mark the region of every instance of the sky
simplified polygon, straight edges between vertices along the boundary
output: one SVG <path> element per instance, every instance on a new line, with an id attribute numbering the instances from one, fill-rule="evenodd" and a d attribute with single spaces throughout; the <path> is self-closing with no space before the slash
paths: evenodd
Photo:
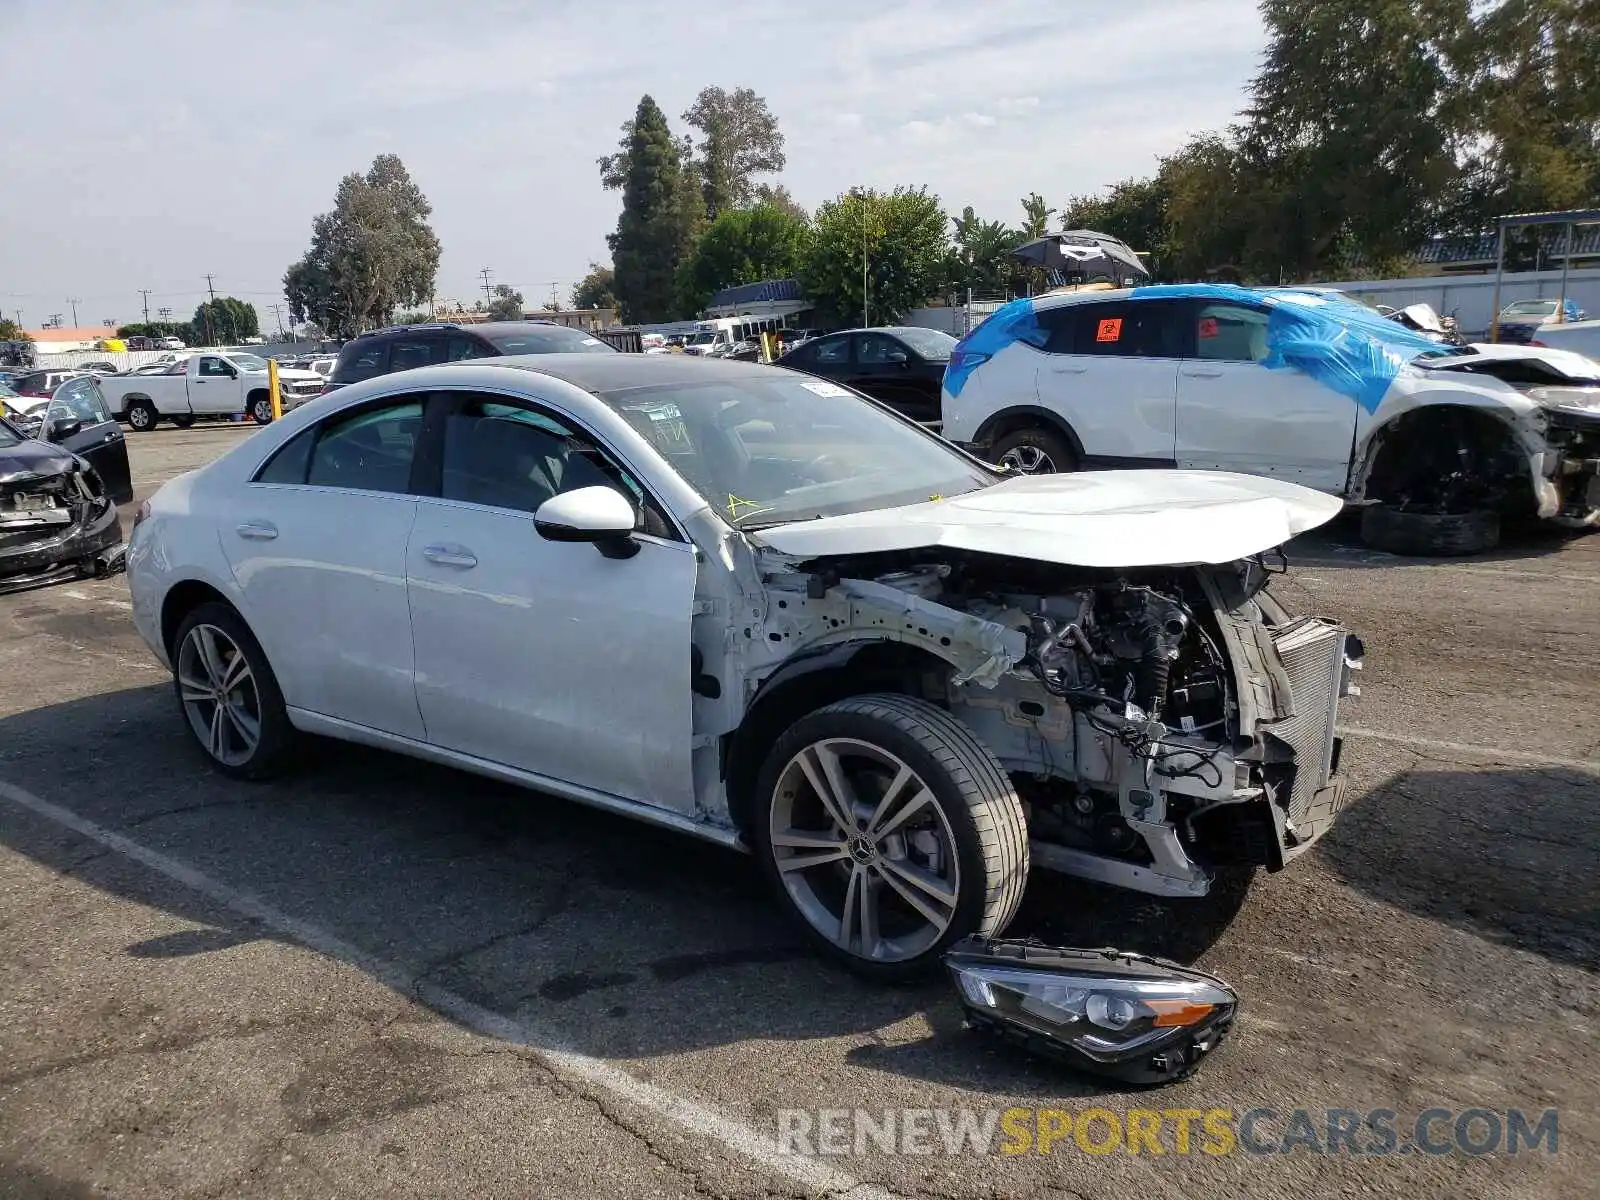
<path id="1" fill-rule="evenodd" d="M 606 261 L 621 195 L 601 189 L 595 158 L 611 151 L 643 92 L 655 97 L 675 129 L 700 88 L 749 86 L 766 99 L 787 140 L 783 182 L 808 209 L 855 186 L 927 185 L 953 214 L 970 203 L 984 219 L 1021 220 L 1020 197 L 1038 190 L 1052 205 L 1150 170 L 1191 134 L 1224 126 L 1241 106 L 1266 36 L 1254 0 L 915 0 L 869 7 L 843 0 L 698 4 L 397 0 L 166 1 L 148 6 L 78 0 L 0 0 L 9 185 L 0 188 L 0 310 L 34 328 L 77 296 L 79 324 L 142 319 L 140 289 L 184 319 L 205 296 L 208 272 L 218 292 L 254 302 L 271 329 L 285 268 L 307 249 L 313 216 L 329 209 L 340 177 L 396 152 L 433 205 L 432 223 L 444 247 L 436 294 L 469 302 L 481 293 L 480 268 L 521 291 L 530 305 L 567 295 L 592 261 Z"/>

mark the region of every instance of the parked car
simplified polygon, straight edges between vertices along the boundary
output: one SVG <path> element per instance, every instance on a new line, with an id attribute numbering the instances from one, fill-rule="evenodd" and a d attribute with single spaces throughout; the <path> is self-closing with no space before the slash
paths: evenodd
<path id="1" fill-rule="evenodd" d="M 120 369 L 116 364 L 106 361 L 92 361 L 79 364 L 77 370 L 98 375 L 112 375 L 120 373 Z"/>
<path id="2" fill-rule="evenodd" d="M 806 341 L 780 358 L 781 365 L 842 383 L 879 400 L 916 421 L 932 424 L 940 421 L 940 387 L 956 339 L 940 331 L 916 327 L 885 327 L 838 332 Z"/>
<path id="3" fill-rule="evenodd" d="M 128 351 L 148 351 L 155 348 L 154 340 L 147 335 L 132 335 L 125 340 Z"/>
<path id="4" fill-rule="evenodd" d="M 1513 301 L 1502 308 L 1497 319 L 1499 342 L 1526 343 L 1545 325 L 1582 321 L 1586 315 L 1574 299 L 1546 298 Z"/>
<path id="5" fill-rule="evenodd" d="M 20 397 L 46 397 L 53 393 L 64 381 L 79 377 L 86 373 L 77 369 L 36 370 L 17 377 L 10 386 Z"/>
<path id="6" fill-rule="evenodd" d="M 155 340 L 155 344 L 156 348 L 169 351 L 179 351 L 187 348 L 185 343 L 180 339 L 174 336 L 169 336 Z"/>
<path id="7" fill-rule="evenodd" d="M 1536 331 L 1534 336 L 1527 344 L 1531 347 L 1546 347 L 1578 353 L 1600 361 L 1600 320 L 1584 320 L 1543 326 Z"/>
<path id="8" fill-rule="evenodd" d="M 1298 293 L 1270 293 L 1223 285 L 1184 285 L 1013 301 L 960 342 L 944 378 L 944 435 L 1024 474 L 1100 467 L 1172 466 L 1242 471 L 1304 484 L 1363 506 L 1363 535 L 1371 546 L 1408 553 L 1473 553 L 1496 544 L 1502 515 L 1524 514 L 1579 528 L 1600 525 L 1600 382 L 1552 369 L 1534 350 L 1488 355 L 1479 348 L 1443 345 L 1356 306 Z"/>
<path id="9" fill-rule="evenodd" d="M 196 354 L 171 363 L 163 373 L 115 377 L 104 380 L 102 386 L 111 409 L 134 431 L 149 432 L 165 419 L 184 429 L 197 419 L 247 413 L 259 424 L 267 424 L 273 419 L 266 360 L 244 352 Z M 323 377 L 309 371 L 279 370 L 282 406 L 288 411 L 321 393 Z"/>
<path id="10" fill-rule="evenodd" d="M 0 593 L 74 576 L 99 572 L 122 541 L 116 503 L 132 501 L 126 443 L 89 377 L 64 382 L 51 397 L 0 397 Z"/>
<path id="11" fill-rule="evenodd" d="M 612 346 L 584 331 L 549 322 L 525 321 L 460 325 L 448 323 L 391 327 L 359 335 L 344 345 L 326 385 L 327 392 L 381 375 L 422 366 L 477 358 L 536 353 L 617 353 Z"/>
<path id="12" fill-rule="evenodd" d="M 180 718 L 218 771 L 250 780 L 280 772 L 303 733 L 364 742 L 557 794 L 754 853 L 778 898 L 817 945 L 869 975 L 928 969 L 962 935 L 1000 933 L 1019 905 L 1031 864 L 1162 897 L 1205 897 L 1226 863 L 1281 868 L 1324 834 L 1342 805 L 1336 718 L 1360 644 L 1335 622 L 1285 613 L 1258 555 L 1337 514 L 1337 500 L 1284 481 L 1194 471 L 1009 478 L 878 404 L 785 368 L 670 356 L 565 354 L 458 363 L 362 381 L 300 411 L 160 489 L 138 512 L 127 559 L 135 625 L 172 676 Z"/>

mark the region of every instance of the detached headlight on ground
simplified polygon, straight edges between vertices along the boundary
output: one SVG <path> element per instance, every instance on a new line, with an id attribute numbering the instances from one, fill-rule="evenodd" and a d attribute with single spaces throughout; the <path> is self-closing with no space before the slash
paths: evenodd
<path id="1" fill-rule="evenodd" d="M 945 956 L 971 1026 L 990 1029 L 1078 1068 L 1131 1083 L 1154 1084 L 1176 1081 L 1190 1074 L 1230 1029 L 1239 1003 L 1236 994 L 1220 979 L 1176 964 L 1112 950 L 1062 949 L 1033 942 L 968 939 L 956 944 Z"/>

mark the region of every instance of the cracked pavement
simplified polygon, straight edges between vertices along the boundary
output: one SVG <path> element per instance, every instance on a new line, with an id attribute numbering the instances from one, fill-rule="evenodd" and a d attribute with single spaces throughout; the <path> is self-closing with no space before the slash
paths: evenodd
<path id="1" fill-rule="evenodd" d="M 0 795 L 0 1196 L 790 1196 L 856 1185 L 855 1194 L 976 1197 L 1242 1196 L 1563 1197 L 1592 1189 L 1596 1125 L 1588 1082 L 1600 1069 L 1600 762 L 1598 538 L 1523 537 L 1471 563 L 1420 563 L 1361 552 L 1340 527 L 1295 548 L 1284 600 L 1344 618 L 1367 640 L 1369 665 L 1347 723 L 1380 734 L 1346 742 L 1355 801 L 1325 842 L 1280 876 L 1260 876 L 1236 913 L 1194 911 L 1039 875 L 1013 933 L 1192 958 L 1234 982 L 1244 998 L 1238 1031 L 1194 1079 L 1157 1093 L 1125 1091 L 1027 1059 L 963 1032 L 945 984 L 885 989 L 858 983 L 803 950 L 739 856 L 552 799 L 361 748 L 323 745 L 296 775 L 270 785 L 235 784 L 208 771 L 186 740 L 163 676 L 128 623 L 124 580 L 87 581 L 0 598 L 0 780 L 149 850 L 143 862 Z M 1560 1153 L 1511 1157 L 1089 1156 L 1067 1146 L 1048 1156 L 859 1156 L 825 1160 L 831 1183 L 787 1173 L 732 1149 L 724 1125 L 674 1114 L 664 1096 L 770 1137 L 781 1108 L 1200 1107 L 1560 1108 Z M 250 430 L 205 426 L 130 437 L 139 490 L 205 459 Z M 180 863 L 224 891 L 207 895 L 149 864 Z"/>

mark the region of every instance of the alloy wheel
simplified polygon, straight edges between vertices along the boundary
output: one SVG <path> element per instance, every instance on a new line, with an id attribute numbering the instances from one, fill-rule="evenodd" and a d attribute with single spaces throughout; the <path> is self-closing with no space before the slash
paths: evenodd
<path id="1" fill-rule="evenodd" d="M 791 900 L 814 929 L 850 954 L 872 961 L 893 962 L 911 960 L 939 942 L 954 919 L 960 895 L 960 877 L 955 838 L 950 823 L 930 788 L 908 764 L 883 748 L 852 738 L 829 738 L 804 746 L 780 772 L 771 812 L 770 839 L 774 863 Z"/>
<path id="2" fill-rule="evenodd" d="M 1000 463 L 1024 474 L 1055 473 L 1058 469 L 1047 452 L 1038 446 L 1024 443 L 1007 450 L 1000 458 Z"/>
<path id="3" fill-rule="evenodd" d="M 211 756 L 227 766 L 240 766 L 250 761 L 261 740 L 261 701 L 254 674 L 243 651 L 225 631 L 212 624 L 197 624 L 186 636 L 178 653 L 177 674 L 181 702 L 194 733 Z"/>

